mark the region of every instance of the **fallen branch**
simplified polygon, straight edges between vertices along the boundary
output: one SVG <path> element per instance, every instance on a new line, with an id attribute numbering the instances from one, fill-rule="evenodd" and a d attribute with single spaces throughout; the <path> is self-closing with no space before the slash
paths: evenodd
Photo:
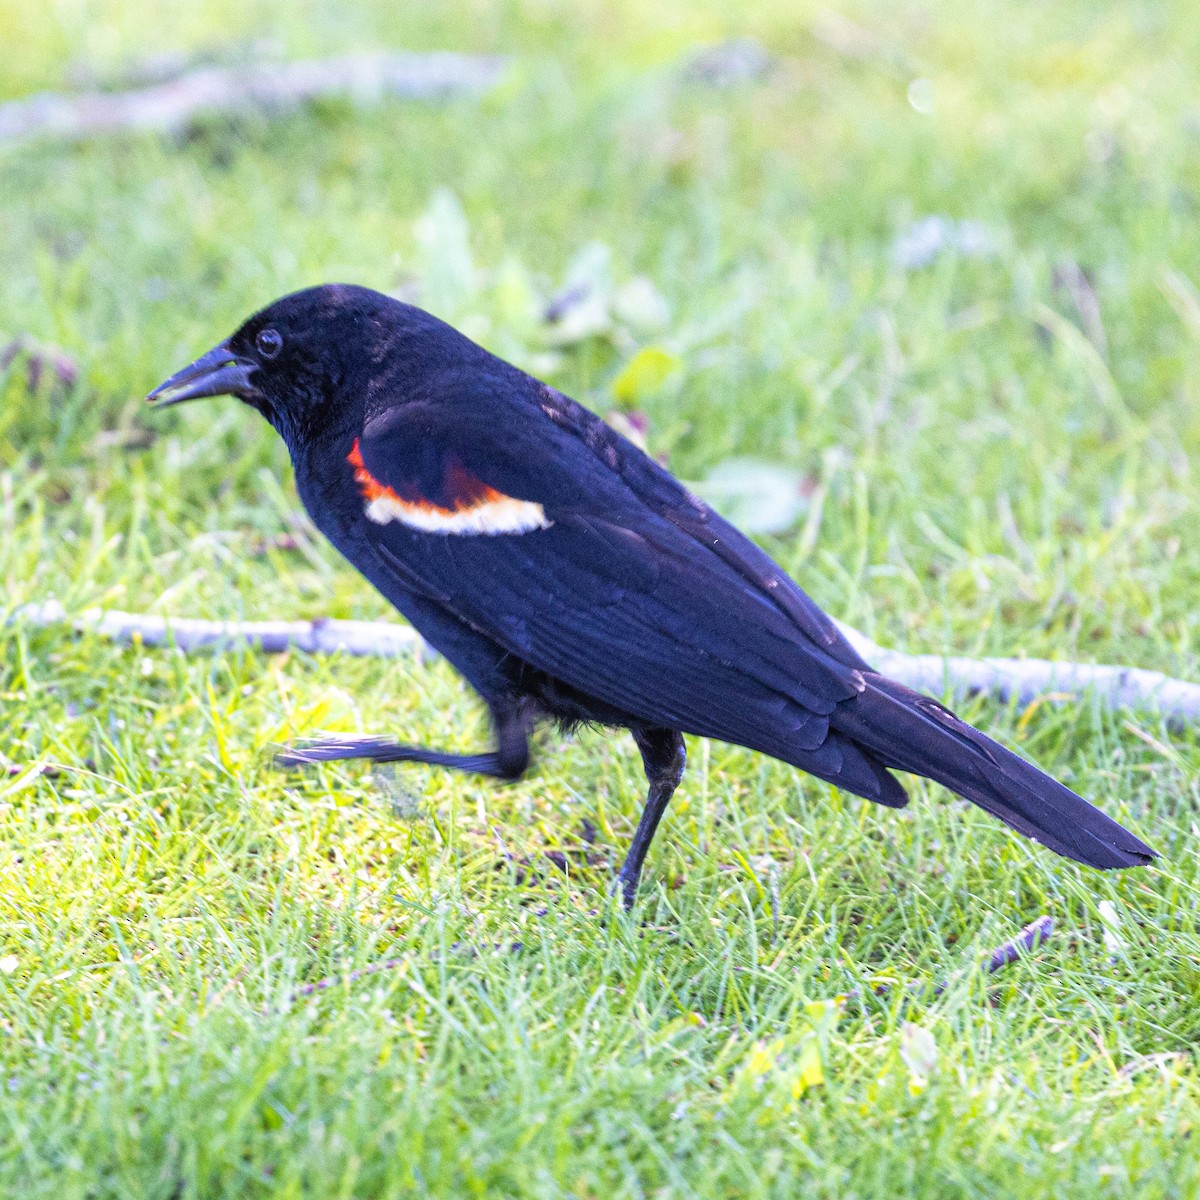
<path id="1" fill-rule="evenodd" d="M 186 129 L 198 116 L 255 109 L 273 111 L 291 108 L 321 96 L 343 94 L 360 101 L 376 101 L 384 95 L 417 100 L 434 100 L 485 91 L 497 82 L 507 61 L 501 58 L 450 53 L 387 52 L 283 63 L 259 62 L 240 67 L 210 66 L 192 70 L 168 82 L 121 92 L 43 93 L 0 105 L 0 144 L 43 138 L 75 140 L 116 131 L 175 133 Z"/>
<path id="2" fill-rule="evenodd" d="M 357 656 L 395 657 L 414 652 L 423 642 L 411 627 L 391 623 L 336 620 L 239 622 L 186 618 L 167 618 L 111 610 L 89 609 L 71 619 L 58 601 L 20 606 L 14 613 L 14 620 L 43 627 L 64 624 L 117 641 L 155 646 L 175 646 L 184 651 L 244 644 L 272 654 L 294 649 L 313 654 L 345 653 Z"/>
<path id="3" fill-rule="evenodd" d="M 881 672 L 917 690 L 941 694 L 945 691 L 962 694 L 984 693 L 1024 705 L 1048 696 L 1064 700 L 1090 691 L 1110 708 L 1129 708 L 1152 712 L 1178 722 L 1200 719 L 1200 684 L 1174 679 L 1159 672 L 1130 667 L 1083 664 L 1035 659 L 981 659 L 909 654 L 881 647 L 853 628 L 839 623 L 839 628 L 858 653 Z M 412 628 L 392 623 L 337 620 L 241 622 L 162 617 L 93 608 L 71 618 L 57 601 L 18 607 L 12 619 L 36 626 L 68 625 L 119 641 L 156 646 L 173 645 L 187 651 L 209 647 L 246 644 L 271 654 L 291 649 L 317 654 L 339 652 L 359 656 L 395 657 L 416 651 L 424 644 Z"/>
<path id="4" fill-rule="evenodd" d="M 1025 706 L 1040 698 L 1069 699 L 1091 691 L 1109 708 L 1132 708 L 1159 713 L 1170 720 L 1185 721 L 1200 718 L 1200 684 L 1175 679 L 1160 672 L 1133 667 L 1087 664 L 1037 659 L 986 658 L 982 659 L 936 655 L 914 655 L 881 647 L 856 630 L 839 622 L 839 629 L 856 651 L 880 672 L 917 690 L 938 694 L 945 690 L 960 694 L 986 694 Z"/>

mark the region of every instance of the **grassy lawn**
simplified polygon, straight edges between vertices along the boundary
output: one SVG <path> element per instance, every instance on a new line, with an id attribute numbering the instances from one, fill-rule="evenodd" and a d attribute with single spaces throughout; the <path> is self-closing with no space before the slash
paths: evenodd
<path id="1" fill-rule="evenodd" d="M 334 278 L 403 292 L 605 412 L 625 399 L 648 417 L 650 447 L 691 481 L 736 455 L 769 459 L 803 472 L 812 495 L 796 526 L 765 543 L 827 610 L 898 648 L 1133 663 L 1196 679 L 1200 666 L 1200 12 L 1191 3 L 928 4 L 758 4 L 526 0 L 404 4 L 6 0 L 0 11 L 0 100 L 67 85 L 83 67 L 107 79 L 148 53 L 265 41 L 294 57 L 394 46 L 506 52 L 514 65 L 483 100 L 363 106 L 335 99 L 281 118 L 212 118 L 182 137 L 124 136 L 0 149 L 0 331 L 59 345 L 80 365 L 75 387 L 31 386 L 19 361 L 0 374 L 0 610 L 31 599 L 208 617 L 389 617 L 385 603 L 300 522 L 284 447 L 254 414 L 229 401 L 147 414 L 142 394 L 278 293 Z M 1196 733 L 1079 699 L 1021 710 L 976 698 L 958 709 L 1077 788 L 1164 852 L 1159 866 L 1111 876 L 1075 867 L 924 782 L 906 811 L 879 810 L 748 751 L 692 741 L 690 770 L 651 854 L 638 912 L 625 918 L 605 898 L 642 803 L 641 763 L 627 736 L 541 733 L 536 770 L 505 788 L 418 767 L 391 775 L 351 764 L 300 778 L 271 768 L 272 747 L 316 731 L 364 729 L 449 748 L 481 747 L 489 733 L 480 708 L 446 663 L 152 650 L 18 624 L 0 625 L 0 1195 L 27 1198 L 502 1196 L 1189 1196 L 1200 1194 L 1200 876 L 1195 849 L 1200 759 Z M 539 307 L 581 269 L 657 304 L 594 335 L 552 345 Z M 732 36 L 757 36 L 775 58 L 766 75 L 721 88 L 687 76 L 695 48 Z M 971 964 L 1042 912 L 1059 931 L 1040 953 L 988 981 Z M 926 217 L 973 221 L 972 236 L 918 264 L 903 249 Z M 613 388 L 643 347 L 662 347 L 677 363 L 665 381 Z M 836 1007 L 837 994 L 878 981 L 932 985 L 948 990 Z"/>

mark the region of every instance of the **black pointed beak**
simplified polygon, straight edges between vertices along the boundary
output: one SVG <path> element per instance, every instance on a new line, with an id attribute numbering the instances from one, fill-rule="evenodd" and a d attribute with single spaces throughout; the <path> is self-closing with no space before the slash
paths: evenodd
<path id="1" fill-rule="evenodd" d="M 251 383 L 251 375 L 257 368 L 257 363 L 238 355 L 230 349 L 228 342 L 222 343 L 173 375 L 147 395 L 146 400 L 158 409 L 191 400 L 221 395 L 231 395 L 248 400 L 258 393 Z"/>

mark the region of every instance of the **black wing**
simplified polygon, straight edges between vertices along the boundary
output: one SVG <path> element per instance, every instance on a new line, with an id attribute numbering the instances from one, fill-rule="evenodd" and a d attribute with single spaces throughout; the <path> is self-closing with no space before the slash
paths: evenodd
<path id="1" fill-rule="evenodd" d="M 352 456 L 368 510 L 368 536 L 379 557 L 407 587 L 419 588 L 519 659 L 647 725 L 675 728 L 759 749 L 879 801 L 902 804 L 905 794 L 873 758 L 830 729 L 829 715 L 863 689 L 862 663 L 819 609 L 762 553 L 631 445 L 580 406 L 522 377 L 473 375 L 468 383 L 444 376 L 420 394 L 368 420 Z M 487 505 L 512 517 L 512 532 L 499 531 L 485 518 Z"/>

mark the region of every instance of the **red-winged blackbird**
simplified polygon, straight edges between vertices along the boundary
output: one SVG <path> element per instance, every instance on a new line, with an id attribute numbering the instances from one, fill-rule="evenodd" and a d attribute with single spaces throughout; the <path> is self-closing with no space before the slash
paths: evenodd
<path id="1" fill-rule="evenodd" d="M 318 742 L 285 753 L 289 766 L 353 757 L 434 764 L 513 780 L 527 767 L 529 735 L 538 718 L 629 728 L 641 752 L 649 785 L 647 801 L 617 881 L 631 906 L 648 846 L 685 769 L 684 732 L 757 749 L 876 803 L 902 808 L 909 798 L 889 768 L 932 778 L 1067 858 L 1104 869 L 1144 864 L 1156 853 L 1086 801 L 928 698 L 872 671 L 810 598 L 763 552 L 630 442 L 581 405 L 494 356 L 430 314 L 365 288 L 330 284 L 283 297 L 148 396 L 160 406 L 220 394 L 234 395 L 262 413 L 289 446 L 301 499 L 320 531 L 466 678 L 489 706 L 498 746 L 489 753 L 457 756 L 373 738 Z"/>

